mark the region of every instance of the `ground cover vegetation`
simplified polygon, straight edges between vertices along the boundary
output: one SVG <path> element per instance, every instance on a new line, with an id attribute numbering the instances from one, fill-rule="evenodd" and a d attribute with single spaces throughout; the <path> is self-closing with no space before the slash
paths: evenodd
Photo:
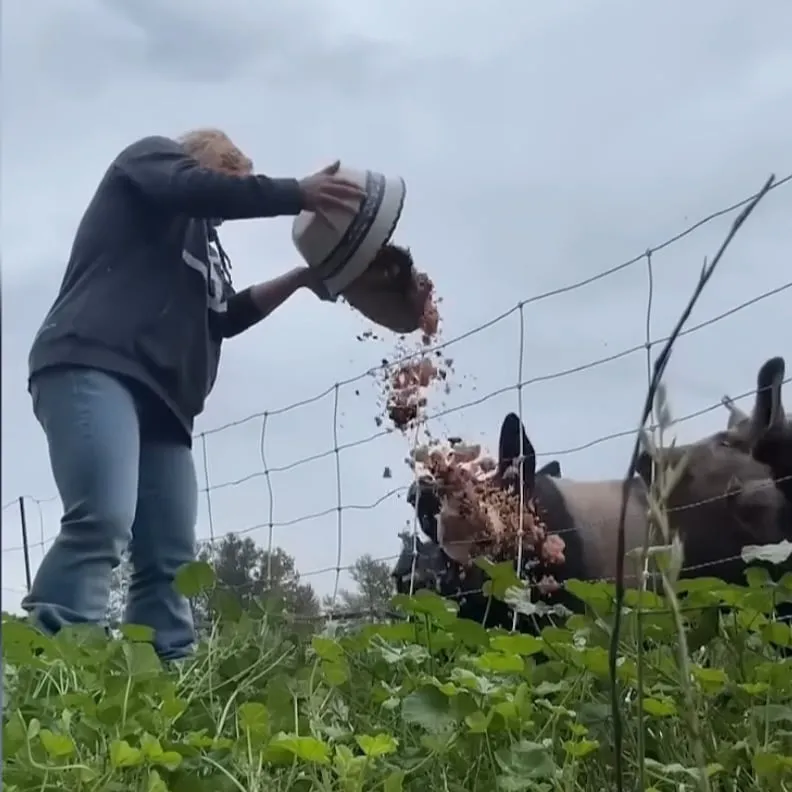
<path id="1" fill-rule="evenodd" d="M 193 658 L 165 667 L 154 654 L 146 628 L 130 625 L 111 641 L 99 630 L 69 629 L 54 638 L 41 636 L 15 615 L 3 615 L 3 779 L 6 790 L 68 790 L 72 792 L 248 792 L 253 790 L 347 792 L 416 790 L 573 792 L 616 789 L 608 653 L 613 616 L 613 586 L 602 583 L 568 583 L 588 609 L 534 635 L 491 630 L 457 617 L 455 604 L 428 592 L 396 597 L 389 606 L 404 617 L 378 622 L 293 618 L 261 593 L 247 598 L 222 583 L 208 559 L 184 568 L 176 584 L 206 610 L 206 631 Z M 652 592 L 627 591 L 622 617 L 618 671 L 625 790 L 785 790 L 792 781 L 792 662 L 783 651 L 792 644 L 791 627 L 772 617 L 774 601 L 792 596 L 792 575 L 773 583 L 763 570 L 754 570 L 743 588 L 708 579 L 676 582 L 680 605 Z M 518 582 L 508 565 L 489 566 L 489 596 L 514 598 Z M 685 652 L 680 654 L 679 618 L 685 629 Z"/>

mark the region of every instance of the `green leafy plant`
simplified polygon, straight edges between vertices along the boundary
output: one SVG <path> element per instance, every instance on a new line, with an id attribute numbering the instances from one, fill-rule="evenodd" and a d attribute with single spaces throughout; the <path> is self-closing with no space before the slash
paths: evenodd
<path id="1" fill-rule="evenodd" d="M 455 606 L 431 593 L 395 598 L 391 606 L 404 614 L 404 621 L 360 625 L 342 636 L 298 631 L 274 622 L 266 607 L 250 599 L 243 606 L 226 591 L 221 599 L 211 564 L 199 562 L 181 570 L 176 585 L 186 594 L 216 603 L 211 630 L 190 659 L 164 667 L 156 656 L 146 628 L 126 625 L 120 638 L 110 640 L 98 629 L 69 629 L 50 639 L 14 616 L 3 615 L 4 704 L 3 721 L 3 779 L 6 790 L 177 792 L 276 790 L 339 792 L 437 790 L 527 790 L 560 792 L 613 789 L 613 757 L 609 697 L 608 650 L 614 590 L 610 584 L 571 582 L 569 587 L 588 609 L 533 636 L 490 630 L 458 618 Z M 626 592 L 619 660 L 620 696 L 625 727 L 623 756 L 628 788 L 637 789 L 639 766 L 651 791 L 696 790 L 702 761 L 711 791 L 785 790 L 792 784 L 792 661 L 780 656 L 778 646 L 792 645 L 790 626 L 772 620 L 772 605 L 779 596 L 792 596 L 792 575 L 774 583 L 758 572 L 741 588 L 712 579 L 677 582 L 674 589 L 686 596 L 671 607 L 665 597 L 651 592 Z M 678 619 L 688 635 L 689 678 L 679 678 Z M 493 567 L 493 593 L 503 595 L 515 583 Z M 689 707 L 695 704 L 701 750 L 691 741 Z M 727 616 L 717 614 L 723 604 L 732 608 Z"/>

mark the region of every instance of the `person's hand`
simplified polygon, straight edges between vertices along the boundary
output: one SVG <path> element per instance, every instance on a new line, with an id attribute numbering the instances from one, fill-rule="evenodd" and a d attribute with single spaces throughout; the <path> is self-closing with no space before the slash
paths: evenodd
<path id="1" fill-rule="evenodd" d="M 301 271 L 301 285 L 307 288 L 317 296 L 320 300 L 325 301 L 334 302 L 335 298 L 331 297 L 325 283 L 312 267 L 304 267 Z"/>
<path id="2" fill-rule="evenodd" d="M 339 210 L 353 215 L 358 209 L 361 201 L 365 195 L 365 191 L 358 185 L 353 182 L 336 175 L 340 165 L 339 160 L 318 172 L 299 181 L 305 209 L 313 212 L 321 217 L 325 217 L 327 212 Z"/>

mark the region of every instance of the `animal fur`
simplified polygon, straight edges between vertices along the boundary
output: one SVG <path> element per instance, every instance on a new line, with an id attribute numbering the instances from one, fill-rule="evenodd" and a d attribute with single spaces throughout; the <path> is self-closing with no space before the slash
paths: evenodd
<path id="1" fill-rule="evenodd" d="M 683 576 L 714 576 L 729 582 L 744 583 L 744 566 L 739 557 L 744 545 L 777 542 L 792 534 L 790 505 L 773 485 L 769 469 L 739 447 L 725 442 L 721 435 L 714 435 L 689 445 L 664 451 L 663 459 L 672 464 L 686 462 L 667 503 L 671 534 L 680 536 L 684 550 Z M 615 554 L 619 513 L 621 505 L 622 482 L 573 482 L 560 479 L 555 484 L 561 491 L 576 532 L 581 539 L 586 577 L 612 579 L 615 575 Z M 647 529 L 647 487 L 651 482 L 644 454 L 639 476 L 630 484 L 625 531 L 625 550 L 629 552 L 643 546 Z M 504 432 L 512 437 L 511 445 L 502 446 L 504 454 L 510 455 L 515 447 L 514 434 L 522 433 L 524 447 L 533 449 L 517 417 L 511 414 L 504 423 Z M 523 484 L 527 498 L 536 496 L 536 479 L 529 464 L 525 464 Z M 552 530 L 554 517 L 549 513 L 544 520 Z M 633 575 L 624 582 L 633 586 L 638 578 Z"/>
<path id="2" fill-rule="evenodd" d="M 757 398 L 751 437 L 753 455 L 747 452 L 749 434 L 743 425 L 742 433 L 720 433 L 685 447 L 666 452 L 666 459 L 674 464 L 686 453 L 687 465 L 667 503 L 671 530 L 682 538 L 684 550 L 683 577 L 704 576 L 718 577 L 728 582 L 744 583 L 744 565 L 739 556 L 744 545 L 773 543 L 792 536 L 792 508 L 780 488 L 772 486 L 771 467 L 759 460 L 760 452 L 775 455 L 772 476 L 782 467 L 786 448 L 772 431 L 779 432 L 780 393 L 768 397 Z M 582 482 L 549 476 L 535 469 L 536 453 L 517 415 L 509 414 L 502 424 L 499 453 L 499 470 L 502 475 L 523 449 L 523 487 L 526 499 L 532 499 L 549 532 L 559 534 L 565 540 L 565 562 L 559 567 L 545 568 L 535 560 L 530 575 L 537 581 L 544 574 L 551 574 L 560 582 L 566 579 L 614 579 L 616 570 L 616 541 L 623 486 L 621 481 Z M 642 547 L 646 537 L 649 473 L 648 456 L 643 455 L 639 469 L 641 474 L 631 482 L 625 525 L 625 546 L 627 551 Z M 436 569 L 433 588 L 446 595 L 474 590 L 481 570 L 469 567 L 461 586 L 457 586 L 459 575 L 433 555 L 435 551 L 423 548 L 425 568 L 431 557 Z M 437 518 L 441 504 L 431 485 L 425 482 L 411 489 L 410 500 L 417 508 L 424 532 L 437 543 Z M 777 363 L 769 360 L 760 373 L 760 379 L 779 380 Z M 580 609 L 563 590 L 545 599 L 562 603 L 574 610 Z M 625 562 L 625 584 L 634 586 L 639 578 Z M 764 433 L 755 429 L 763 424 Z"/>

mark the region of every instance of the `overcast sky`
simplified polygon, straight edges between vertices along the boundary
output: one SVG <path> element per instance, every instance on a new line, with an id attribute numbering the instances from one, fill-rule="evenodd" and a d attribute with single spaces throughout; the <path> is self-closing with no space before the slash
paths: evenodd
<path id="1" fill-rule="evenodd" d="M 77 222 L 106 166 L 121 148 L 144 134 L 175 135 L 202 124 L 221 126 L 253 157 L 259 171 L 276 176 L 304 175 L 338 157 L 348 164 L 402 175 L 409 193 L 397 236 L 438 284 L 446 339 L 465 333 L 533 295 L 583 279 L 656 245 L 692 223 L 755 192 L 772 171 L 780 178 L 792 173 L 792 3 L 776 0 L 748 6 L 740 0 L 555 2 L 436 0 L 428 3 L 345 0 L 263 4 L 254 0 L 135 0 L 37 1 L 2 4 L 3 111 L 2 160 L 3 317 L 2 504 L 24 493 L 46 502 L 26 501 L 31 543 L 52 540 L 61 516 L 42 435 L 25 389 L 30 342 L 57 291 Z M 206 430 L 311 397 L 389 357 L 395 340 L 358 342 L 366 324 L 342 304 L 322 304 L 306 293 L 225 347 L 219 380 L 197 429 Z M 522 391 L 522 412 L 537 450 L 560 459 L 565 475 L 582 478 L 619 476 L 627 465 L 630 437 L 605 441 L 578 452 L 560 452 L 635 426 L 646 381 L 646 356 L 638 351 L 584 372 L 527 386 Z M 524 308 L 524 381 L 600 359 L 644 342 L 648 271 L 645 261 L 592 285 Z M 753 387 L 758 366 L 771 355 L 792 355 L 787 332 L 791 291 L 783 291 L 679 341 L 668 379 L 674 415 L 680 417 Z M 790 281 L 792 189 L 792 183 L 770 193 L 731 248 L 691 321 L 696 324 Z M 274 523 L 274 543 L 293 553 L 303 574 L 337 565 L 336 458 L 330 455 L 271 475 Z M 271 507 L 260 452 L 261 417 L 206 437 L 210 486 L 245 480 L 210 492 L 214 534 L 245 530 L 266 546 Z M 451 347 L 456 369 L 452 394 L 432 396 L 430 411 L 459 406 L 517 382 L 520 324 L 518 312 Z M 724 216 L 654 256 L 653 337 L 665 336 L 681 311 L 706 256 L 715 252 L 733 217 Z M 340 452 L 343 504 L 368 505 L 409 482 L 407 438 L 392 434 Z M 276 275 L 298 263 L 287 219 L 227 223 L 222 229 L 237 287 Z M 265 440 L 266 463 L 277 468 L 333 449 L 333 392 L 325 398 L 269 419 Z M 400 492 L 371 510 L 343 510 L 341 561 L 346 566 L 364 551 L 383 558 L 399 552 L 397 533 L 411 516 Z M 377 433 L 378 389 L 371 377 L 339 389 L 338 443 L 349 444 Z M 496 444 L 501 418 L 519 402 L 513 390 L 438 420 L 435 430 Z M 25 584 L 17 506 L 3 510 L 3 606 L 15 610 Z M 691 438 L 724 425 L 721 408 L 679 425 L 680 436 Z M 321 594 L 333 590 L 334 572 L 308 577 Z M 211 535 L 206 500 L 202 493 L 199 535 Z M 204 481 L 201 442 L 195 444 L 200 477 Z M 37 545 L 30 552 L 34 569 L 43 552 Z"/>

